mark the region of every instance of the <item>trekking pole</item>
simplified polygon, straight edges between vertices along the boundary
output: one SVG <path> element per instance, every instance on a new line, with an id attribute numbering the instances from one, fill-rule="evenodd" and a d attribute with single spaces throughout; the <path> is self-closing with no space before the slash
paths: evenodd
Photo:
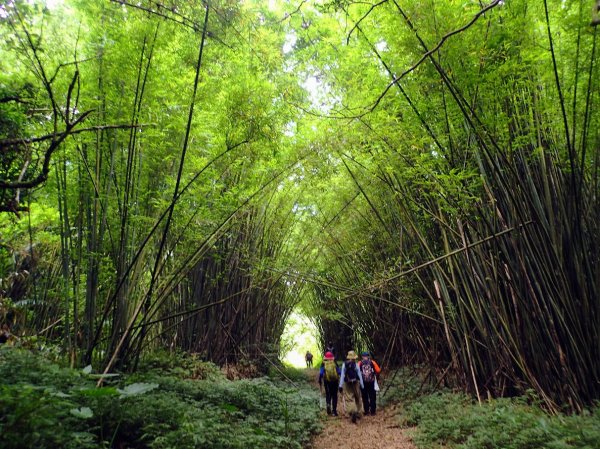
<path id="1" fill-rule="evenodd" d="M 324 407 L 323 400 L 323 388 L 321 382 L 319 385 L 320 392 L 319 401 L 319 407 L 321 411 Z"/>

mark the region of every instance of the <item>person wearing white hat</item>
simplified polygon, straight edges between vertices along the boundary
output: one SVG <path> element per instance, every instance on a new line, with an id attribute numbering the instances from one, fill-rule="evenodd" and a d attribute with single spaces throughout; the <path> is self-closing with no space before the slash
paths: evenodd
<path id="1" fill-rule="evenodd" d="M 339 391 L 343 393 L 346 406 L 346 413 L 350 415 L 352 422 L 355 423 L 360 416 L 362 408 L 362 398 L 361 391 L 364 387 L 364 385 L 361 372 L 356 361 L 358 357 L 354 351 L 349 351 L 346 357 L 346 361 L 342 366 L 339 385 Z"/>

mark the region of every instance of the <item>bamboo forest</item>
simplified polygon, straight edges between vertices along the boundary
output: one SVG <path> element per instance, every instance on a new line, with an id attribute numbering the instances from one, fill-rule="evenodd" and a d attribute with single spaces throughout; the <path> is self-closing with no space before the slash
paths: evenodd
<path id="1" fill-rule="evenodd" d="M 0 0 L 0 448 L 134 449 L 253 448 L 547 449 L 600 448 L 600 65 L 596 60 L 599 0 Z"/>

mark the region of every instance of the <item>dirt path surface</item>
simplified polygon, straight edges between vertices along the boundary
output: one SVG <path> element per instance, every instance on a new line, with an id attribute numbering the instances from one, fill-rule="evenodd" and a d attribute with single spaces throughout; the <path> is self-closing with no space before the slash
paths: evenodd
<path id="1" fill-rule="evenodd" d="M 342 416 L 336 417 L 328 417 L 323 432 L 317 436 L 313 442 L 313 449 L 328 449 L 348 446 L 348 442 L 352 441 L 351 448 L 356 449 L 417 449 L 408 435 L 409 430 L 400 428 L 394 417 L 389 415 L 387 409 L 383 409 L 375 416 L 365 416 L 355 424 L 351 423 L 350 419 Z"/>
<path id="2" fill-rule="evenodd" d="M 410 429 L 404 429 L 399 426 L 395 417 L 393 407 L 379 408 L 376 416 L 364 416 L 355 424 L 351 423 L 350 418 L 343 415 L 343 405 L 339 402 L 338 407 L 339 417 L 328 416 L 322 433 L 314 438 L 312 448 L 317 449 L 329 449 L 343 447 L 348 447 L 348 441 L 353 443 L 349 446 L 353 449 L 416 449 L 410 437 Z M 307 370 L 307 374 L 314 379 L 318 376 L 315 370 Z"/>

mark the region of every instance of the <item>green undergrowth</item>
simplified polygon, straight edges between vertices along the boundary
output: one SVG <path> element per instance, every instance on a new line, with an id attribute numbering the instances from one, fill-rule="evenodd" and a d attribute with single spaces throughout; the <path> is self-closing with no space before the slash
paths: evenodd
<path id="1" fill-rule="evenodd" d="M 600 449 L 600 407 L 579 415 L 551 415 L 544 410 L 534 396 L 495 399 L 483 402 L 481 405 L 465 394 L 448 391 L 433 391 L 431 387 L 406 371 L 398 375 L 386 394 L 384 402 L 398 402 L 400 422 L 406 426 L 416 426 L 413 439 L 419 448 L 477 449 Z"/>
<path id="2" fill-rule="evenodd" d="M 381 390 L 378 401 L 382 406 L 393 404 L 401 408 L 405 405 L 411 403 L 421 396 L 434 392 L 434 390 L 431 384 L 422 380 L 420 374 L 419 368 L 413 369 L 403 368 L 396 371 L 388 372 L 380 382 L 380 386 Z"/>
<path id="3" fill-rule="evenodd" d="M 39 447 L 86 448 L 249 448 L 299 448 L 307 443 L 307 438 L 320 427 L 317 395 L 306 383 L 297 383 L 295 388 L 275 377 L 268 377 L 228 381 L 215 366 L 183 356 L 160 356 L 143 360 L 139 371 L 134 375 L 110 377 L 102 388 L 96 388 L 97 376 L 90 369 L 76 370 L 65 368 L 49 361 L 42 355 L 6 347 L 0 351 L 0 447 L 7 449 Z"/>
<path id="4" fill-rule="evenodd" d="M 295 384 L 300 384 L 304 385 L 311 380 L 308 376 L 305 369 L 284 364 L 280 366 L 270 366 L 268 373 L 269 377 L 275 379 L 286 380 Z"/>

